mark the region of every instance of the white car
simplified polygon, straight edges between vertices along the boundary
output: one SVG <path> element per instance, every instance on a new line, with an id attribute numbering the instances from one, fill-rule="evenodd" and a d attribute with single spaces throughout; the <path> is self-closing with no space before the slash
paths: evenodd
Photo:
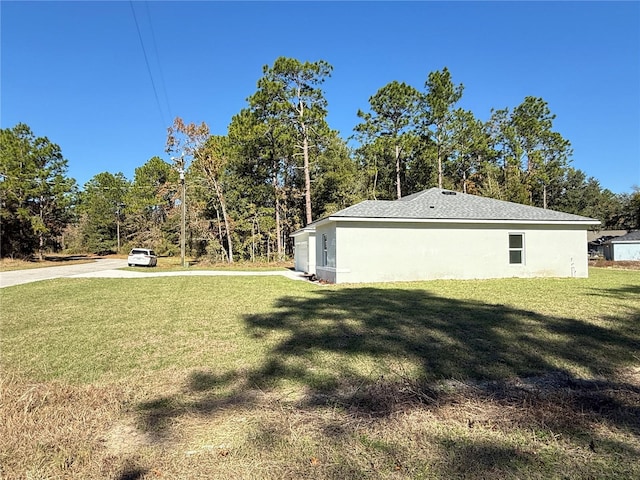
<path id="1" fill-rule="evenodd" d="M 157 256 L 153 250 L 141 248 L 135 248 L 131 250 L 128 256 L 128 266 L 146 266 L 153 267 L 157 265 Z"/>

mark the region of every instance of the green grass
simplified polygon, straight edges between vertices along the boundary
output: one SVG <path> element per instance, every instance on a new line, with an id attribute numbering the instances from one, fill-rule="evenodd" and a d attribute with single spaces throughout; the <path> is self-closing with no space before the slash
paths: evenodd
<path id="1" fill-rule="evenodd" d="M 265 383 L 290 379 L 302 384 L 349 378 L 372 379 L 400 363 L 412 371 L 411 376 L 435 380 L 447 378 L 496 379 L 562 369 L 581 376 L 606 375 L 637 360 L 638 310 L 640 306 L 639 272 L 594 270 L 590 279 L 518 279 L 487 281 L 452 281 L 336 287 L 322 287 L 277 277 L 180 277 L 176 278 L 59 280 L 15 287 L 2 290 L 2 365 L 39 380 L 62 379 L 73 383 L 120 379 L 168 368 L 191 368 L 216 366 L 222 371 L 248 371 Z"/>
<path id="2" fill-rule="evenodd" d="M 25 285 L 22 293 L 16 288 L 2 290 L 3 316 L 1 346 L 4 353 L 2 363 L 39 381 L 59 379 L 75 383 L 115 380 L 148 373 L 167 368 L 188 368 L 215 363 L 226 369 L 257 360 L 264 347 L 264 342 L 237 342 L 238 338 L 245 336 L 246 329 L 242 321 L 243 312 L 261 312 L 269 308 L 269 301 L 287 288 L 309 286 L 277 278 L 267 281 L 258 278 L 178 277 L 170 280 L 161 278 L 136 279 L 124 281 L 118 279 L 62 280 Z"/>
<path id="3" fill-rule="evenodd" d="M 323 286 L 277 277 L 181 277 L 133 279 L 62 279 L 0 289 L 0 346 L 2 375 L 17 379 L 6 387 L 21 403 L 34 384 L 76 392 L 81 397 L 107 396 L 112 407 L 94 427 L 104 437 L 114 425 L 131 420 L 134 431 L 163 441 L 140 441 L 136 463 L 119 451 L 111 466 L 96 445 L 90 456 L 103 462 L 84 460 L 66 473 L 90 475 L 101 469 L 140 471 L 138 478 L 155 478 L 158 468 L 170 478 L 188 478 L 207 471 L 207 478 L 223 478 L 231 470 L 240 478 L 633 478 L 640 470 L 631 460 L 640 454 L 640 385 L 636 384 L 640 370 L 640 271 L 592 269 L 588 279 L 518 279 Z M 26 466 L 41 465 L 46 475 L 60 475 L 60 467 L 39 447 L 21 451 L 25 461 L 3 472 L 7 478 L 26 476 Z M 562 377 L 562 386 L 540 395 L 509 386 L 511 382 Z M 28 423 L 30 410 L 6 407 L 6 416 Z M 64 417 L 71 406 L 63 395 L 49 406 Z M 462 382 L 472 390 L 460 390 L 453 381 Z"/>

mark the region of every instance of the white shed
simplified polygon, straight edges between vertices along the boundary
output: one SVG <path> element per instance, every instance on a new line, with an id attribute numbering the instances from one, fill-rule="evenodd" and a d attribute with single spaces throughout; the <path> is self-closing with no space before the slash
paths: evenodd
<path id="1" fill-rule="evenodd" d="M 293 234 L 296 244 L 313 230 L 315 234 L 315 261 L 311 259 L 313 251 L 309 249 L 309 260 L 296 258 L 296 266 L 315 263 L 315 274 L 319 279 L 332 283 L 344 283 L 518 277 L 588 277 L 587 228 L 601 223 L 596 219 L 434 188 L 392 201 L 364 201 L 313 223 Z"/>

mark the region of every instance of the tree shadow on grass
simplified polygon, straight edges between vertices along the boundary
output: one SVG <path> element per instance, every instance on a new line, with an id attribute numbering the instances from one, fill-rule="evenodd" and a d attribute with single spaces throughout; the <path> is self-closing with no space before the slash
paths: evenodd
<path id="1" fill-rule="evenodd" d="M 298 403 L 298 408 L 311 409 L 323 405 L 338 405 L 355 415 L 386 417 L 409 404 L 440 407 L 447 402 L 455 402 L 458 394 L 433 385 L 453 380 L 470 387 L 464 393 L 482 401 L 492 401 L 516 407 L 524 401 L 533 408 L 546 409 L 555 403 L 560 405 L 552 420 L 545 418 L 543 422 L 570 435 L 582 435 L 591 428 L 588 421 L 576 425 L 573 412 L 587 413 L 614 427 L 640 436 L 640 386 L 617 377 L 621 367 L 637 363 L 640 349 L 640 323 L 635 313 L 616 319 L 615 327 L 605 327 L 586 320 L 549 316 L 509 306 L 439 297 L 423 290 L 355 287 L 319 290 L 310 297 L 281 297 L 270 313 L 246 315 L 244 319 L 249 336 L 273 345 L 261 363 L 250 370 L 216 376 L 206 372 L 193 372 L 185 388 L 194 398 L 186 403 L 166 411 L 168 418 L 189 411 L 209 415 L 240 405 L 250 406 L 256 396 L 250 392 L 275 390 L 287 381 L 303 386 L 306 394 Z M 493 451 L 499 447 L 474 445 L 461 452 L 461 456 L 487 459 L 486 470 L 492 470 L 494 461 L 529 462 L 527 454 L 515 455 L 510 451 Z M 152 429 L 164 422 L 149 423 L 158 409 L 141 406 L 140 412 Z M 388 366 L 402 362 L 413 366 L 413 372 L 398 375 Z M 365 372 L 358 365 L 363 360 L 375 365 L 377 370 Z M 524 423 L 536 420 L 538 412 L 519 419 Z M 220 386 L 232 391 L 222 397 L 215 392 Z M 585 382 L 575 372 L 601 380 Z M 491 456 L 483 453 L 485 447 L 492 451 Z"/>
<path id="2" fill-rule="evenodd" d="M 640 285 L 624 285 L 617 288 L 601 289 L 595 290 L 590 294 L 596 296 L 601 296 L 612 297 L 618 299 L 628 299 L 632 300 L 634 299 L 640 304 Z M 640 307 L 636 314 L 638 319 L 640 319 Z M 640 277 L 640 270 L 638 274 Z"/>
<path id="3" fill-rule="evenodd" d="M 82 255 L 44 255 L 43 258 L 44 260 L 52 262 L 60 262 L 62 263 L 72 261 L 85 260 L 89 260 L 96 257 L 87 255 L 80 254 Z M 37 262 L 40 260 L 34 257 L 33 257 L 31 261 Z"/>
<path id="4" fill-rule="evenodd" d="M 561 364 L 570 363 L 594 375 L 612 376 L 621 363 L 628 362 L 640 346 L 638 335 L 640 328 L 633 317 L 621 318 L 617 329 L 606 328 L 582 320 L 547 316 L 506 306 L 438 297 L 424 291 L 396 289 L 351 288 L 320 292 L 313 298 L 285 297 L 279 300 L 273 313 L 260 315 L 248 315 L 246 319 L 248 332 L 257 339 L 275 330 L 287 333 L 287 339 L 275 346 L 261 369 L 254 372 L 253 381 L 265 383 L 289 376 L 313 375 L 311 366 L 318 355 L 329 353 L 339 354 L 346 359 L 360 355 L 383 359 L 394 358 L 408 359 L 420 364 L 425 380 L 438 380 L 447 378 L 496 380 L 517 376 L 531 376 L 562 368 Z M 347 360 L 334 375 L 337 380 L 354 374 Z"/>
<path id="5" fill-rule="evenodd" d="M 537 463 L 534 455 L 521 448 L 501 446 L 489 441 L 466 442 L 456 441 L 449 438 L 440 440 L 441 447 L 449 452 L 447 459 L 438 469 L 449 478 L 486 478 L 487 472 L 497 472 L 506 470 L 517 471 L 520 467 Z"/>

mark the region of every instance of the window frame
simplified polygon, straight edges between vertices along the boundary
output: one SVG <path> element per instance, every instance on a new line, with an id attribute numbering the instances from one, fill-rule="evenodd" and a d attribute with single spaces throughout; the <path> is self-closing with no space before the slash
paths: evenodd
<path id="1" fill-rule="evenodd" d="M 326 233 L 323 233 L 321 237 L 322 259 L 322 266 L 327 266 L 328 264 L 328 238 Z"/>
<path id="2" fill-rule="evenodd" d="M 524 232 L 508 232 L 508 259 L 509 265 L 525 265 L 525 236 Z M 512 237 L 520 237 L 520 246 L 512 247 Z M 512 261 L 512 254 L 517 252 L 520 255 L 519 262 Z"/>

